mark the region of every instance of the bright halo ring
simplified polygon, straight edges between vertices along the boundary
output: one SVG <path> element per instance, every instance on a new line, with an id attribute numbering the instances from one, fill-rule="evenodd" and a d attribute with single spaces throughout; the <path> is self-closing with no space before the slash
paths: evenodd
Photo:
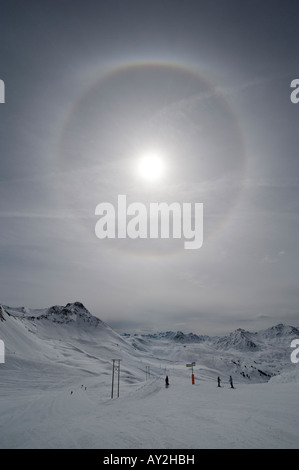
<path id="1" fill-rule="evenodd" d="M 154 152 L 149 152 L 140 157 L 137 164 L 137 172 L 139 177 L 150 182 L 154 182 L 159 181 L 162 177 L 164 173 L 165 169 L 163 160 L 159 154 Z"/>

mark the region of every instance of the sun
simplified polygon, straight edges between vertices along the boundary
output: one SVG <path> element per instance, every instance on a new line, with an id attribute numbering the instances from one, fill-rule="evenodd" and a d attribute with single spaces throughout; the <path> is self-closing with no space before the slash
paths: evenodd
<path id="1" fill-rule="evenodd" d="M 161 157 L 158 153 L 150 152 L 143 155 L 138 161 L 138 166 L 137 168 L 138 174 L 141 178 L 150 182 L 154 182 L 159 181 L 162 177 L 165 171 L 163 159 Z"/>

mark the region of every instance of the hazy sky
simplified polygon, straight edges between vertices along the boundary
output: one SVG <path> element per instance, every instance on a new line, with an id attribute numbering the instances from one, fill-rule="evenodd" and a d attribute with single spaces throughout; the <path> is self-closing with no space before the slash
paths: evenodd
<path id="1" fill-rule="evenodd" d="M 298 77 L 299 3 L 294 1 L 158 0 L 144 1 L 84 0 L 0 1 L 0 78 L 5 84 L 5 103 L 0 105 L 0 304 L 41 308 L 80 300 L 93 313 L 119 331 L 152 330 L 179 330 L 218 335 L 239 327 L 254 331 L 281 322 L 298 325 L 298 228 L 298 177 L 299 173 L 298 142 L 299 105 L 290 101 L 290 82 Z M 119 194 L 126 195 L 128 202 L 141 202 L 146 206 L 152 202 L 204 203 L 204 242 L 199 250 L 184 250 L 183 240 L 163 239 L 127 239 L 101 240 L 95 236 L 95 207 L 102 202 L 110 202 L 116 207 Z M 157 153 L 165 166 L 161 179 L 148 181 L 137 174 L 138 163 L 148 151 Z"/>

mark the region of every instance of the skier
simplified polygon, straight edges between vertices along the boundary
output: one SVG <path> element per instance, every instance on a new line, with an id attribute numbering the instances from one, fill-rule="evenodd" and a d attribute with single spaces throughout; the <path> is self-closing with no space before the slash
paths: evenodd
<path id="1" fill-rule="evenodd" d="M 169 385 L 169 381 L 168 376 L 166 376 L 165 381 L 165 386 L 167 389 Z"/>
<path id="2" fill-rule="evenodd" d="M 233 380 L 231 376 L 230 375 L 229 382 L 231 386 L 231 388 L 234 388 L 233 384 Z"/>
<path id="3" fill-rule="evenodd" d="M 218 380 L 217 378 L 218 383 L 218 387 L 221 387 L 220 383 L 221 381 L 220 377 L 218 375 Z"/>

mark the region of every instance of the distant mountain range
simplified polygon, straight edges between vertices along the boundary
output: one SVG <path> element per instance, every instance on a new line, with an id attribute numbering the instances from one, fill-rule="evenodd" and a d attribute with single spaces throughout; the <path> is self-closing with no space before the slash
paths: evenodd
<path id="1" fill-rule="evenodd" d="M 13 369 L 29 362 L 43 368 L 53 363 L 57 367 L 67 367 L 68 372 L 72 369 L 74 374 L 79 367 L 82 373 L 96 374 L 101 364 L 102 375 L 110 374 L 111 358 L 121 358 L 123 374 L 128 382 L 139 381 L 143 376 L 144 365 L 149 359 L 157 364 L 171 362 L 177 364 L 183 364 L 194 361 L 206 370 L 212 376 L 219 373 L 235 373 L 240 380 L 264 381 L 293 366 L 290 360 L 290 344 L 292 339 L 299 338 L 299 329 L 293 326 L 281 324 L 256 332 L 250 332 L 240 328 L 222 337 L 213 337 L 188 333 L 167 331 L 150 334 L 119 334 L 97 317 L 91 314 L 80 301 L 61 306 L 57 305 L 42 309 L 30 309 L 26 307 L 10 307 L 6 305 L 0 305 L 0 338 L 5 343 L 5 367 Z"/>
<path id="2" fill-rule="evenodd" d="M 186 334 L 180 331 L 175 332 L 171 331 L 146 334 L 134 334 L 134 338 L 165 339 L 181 343 L 198 343 L 209 342 L 219 349 L 234 349 L 244 351 L 248 350 L 249 351 L 259 350 L 263 348 L 266 342 L 273 340 L 282 340 L 286 339 L 290 341 L 294 338 L 299 338 L 299 328 L 281 323 L 277 325 L 257 332 L 250 332 L 240 328 L 222 337 L 217 336 L 213 337 L 206 335 L 199 335 L 192 333 Z M 130 337 L 130 334 L 124 334 L 124 336 Z"/>

